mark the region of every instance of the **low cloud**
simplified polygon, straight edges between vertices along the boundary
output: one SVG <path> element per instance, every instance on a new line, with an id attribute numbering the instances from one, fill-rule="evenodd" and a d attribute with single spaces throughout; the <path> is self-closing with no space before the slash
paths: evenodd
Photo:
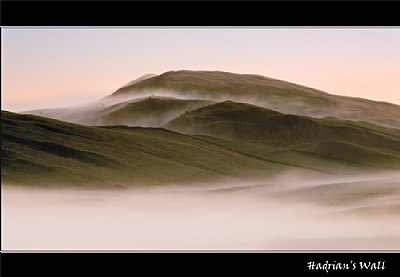
<path id="1" fill-rule="evenodd" d="M 143 188 L 120 190 L 85 190 L 51 189 L 3 186 L 3 249 L 10 249 L 251 249 L 398 249 L 400 245 L 400 216 L 392 209 L 399 209 L 400 197 L 398 173 L 332 178 L 327 180 L 307 179 L 297 176 L 283 176 L 260 183 L 229 183 L 209 184 L 205 186 L 189 184 L 164 187 Z M 333 202 L 321 203 L 320 193 L 330 193 L 330 199 L 337 199 L 338 203 Z M 354 201 L 344 202 L 339 201 L 343 195 L 350 197 L 356 196 Z M 303 189 L 309 189 L 309 198 L 303 198 Z M 336 190 L 329 186 L 339 184 Z M 379 189 L 383 183 L 384 189 Z"/>

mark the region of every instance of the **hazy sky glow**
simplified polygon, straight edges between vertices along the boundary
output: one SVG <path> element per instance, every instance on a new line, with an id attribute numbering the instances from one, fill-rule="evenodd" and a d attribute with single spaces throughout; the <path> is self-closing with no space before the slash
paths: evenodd
<path id="1" fill-rule="evenodd" d="M 218 70 L 242 73 L 253 73 L 297 83 L 322 90 L 331 93 L 379 100 L 400 104 L 400 28 L 355 29 L 311 28 L 307 29 L 259 28 L 181 28 L 83 29 L 79 28 L 67 29 L 56 28 L 50 29 L 39 28 L 33 29 L 2 28 L 2 109 L 17 111 L 41 108 L 68 106 L 93 101 L 110 94 L 127 82 L 147 73 L 159 74 L 171 70 Z"/>

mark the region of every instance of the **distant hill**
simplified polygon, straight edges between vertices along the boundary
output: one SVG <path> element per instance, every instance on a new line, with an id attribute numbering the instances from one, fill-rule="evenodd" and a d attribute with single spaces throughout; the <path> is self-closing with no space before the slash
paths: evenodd
<path id="1" fill-rule="evenodd" d="M 183 113 L 214 103 L 213 101 L 205 100 L 191 100 L 177 99 L 169 97 L 150 96 L 121 102 L 115 101 L 102 101 L 77 107 L 52 109 L 37 110 L 24 112 L 24 113 L 53 118 L 69 122 L 94 126 L 107 126 L 118 125 L 148 127 L 159 127 Z"/>
<path id="2" fill-rule="evenodd" d="M 298 160 L 300 155 L 310 155 L 319 160 L 335 160 L 340 163 L 361 164 L 379 167 L 400 168 L 400 130 L 382 127 L 370 124 L 347 121 L 336 119 L 318 119 L 302 116 L 284 114 L 249 104 L 226 101 L 198 109 L 184 114 L 164 125 L 164 128 L 185 134 L 201 136 L 206 140 L 239 152 L 245 153 L 272 160 L 284 161 L 275 154 L 289 156 L 287 162 Z M 306 163 L 304 159 L 300 159 L 299 165 Z"/>
<path id="3" fill-rule="evenodd" d="M 179 115 L 179 112 L 169 114 L 170 116 L 165 120 L 158 116 L 147 118 L 141 114 L 150 114 L 151 110 L 138 112 L 128 112 L 136 109 L 133 104 L 128 108 L 124 109 L 129 104 L 149 98 L 176 98 L 177 100 L 222 102 L 228 100 L 253 104 L 265 108 L 287 114 L 303 115 L 318 118 L 332 117 L 346 120 L 366 122 L 381 126 L 400 129 L 400 106 L 389 103 L 335 95 L 296 84 L 257 75 L 242 74 L 214 71 L 183 71 L 170 71 L 160 75 L 145 75 L 123 86 L 112 94 L 96 102 L 76 107 L 27 111 L 26 113 L 53 118 L 69 122 L 88 125 L 105 125 L 122 124 L 132 126 L 138 126 L 159 127 L 167 121 L 171 120 L 173 115 Z M 181 101 L 179 111 L 186 112 L 186 108 Z M 125 110 L 119 112 L 118 108 Z M 142 124 L 150 121 L 148 125 Z"/>
<path id="4" fill-rule="evenodd" d="M 335 95 L 296 84 L 257 75 L 242 74 L 214 71 L 170 71 L 152 78 L 123 87 L 119 89 L 105 99 L 131 98 L 144 97 L 152 94 L 157 95 L 172 96 L 177 98 L 210 100 L 218 102 L 228 100 L 239 102 L 246 102 L 284 113 L 303 115 L 321 118 L 330 116 L 338 118 L 356 121 L 364 121 L 388 127 L 400 128 L 400 106 L 389 103 Z"/>
<path id="5" fill-rule="evenodd" d="M 2 179 L 3 183 L 58 186 L 63 185 L 85 185 L 115 187 L 122 187 L 140 185 L 154 185 L 174 183 L 203 182 L 222 180 L 234 180 L 242 178 L 256 178 L 262 176 L 272 176 L 275 172 L 289 168 L 282 165 L 253 158 L 195 138 L 156 128 L 104 127 L 89 127 L 31 115 L 23 115 L 2 111 L 1 118 L 1 147 Z"/>
<path id="6" fill-rule="evenodd" d="M 97 119 L 97 123 L 100 125 L 121 125 L 132 126 L 155 127 L 159 127 L 182 114 L 213 103 L 212 101 L 202 100 L 186 100 L 170 98 L 151 97 L 149 97 L 140 101 L 129 103 L 118 109 L 110 108 L 114 110 Z"/>

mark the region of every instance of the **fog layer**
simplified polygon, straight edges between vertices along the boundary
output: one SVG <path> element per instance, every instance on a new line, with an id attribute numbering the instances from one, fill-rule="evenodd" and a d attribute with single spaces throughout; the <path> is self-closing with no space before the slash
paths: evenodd
<path id="1" fill-rule="evenodd" d="M 256 93 L 249 93 L 243 96 L 233 95 L 228 92 L 218 94 L 205 92 L 191 91 L 177 91 L 165 89 L 145 89 L 147 90 L 135 91 L 122 95 L 111 95 L 91 104 L 55 109 L 47 109 L 27 111 L 25 113 L 48 117 L 75 123 L 87 125 L 110 125 L 100 118 L 128 104 L 151 96 L 156 97 L 163 97 L 174 98 L 182 100 L 201 100 L 219 102 L 229 100 L 237 102 L 251 104 L 283 113 L 288 114 L 303 115 L 317 118 L 334 117 L 341 119 L 357 121 L 364 121 L 387 127 L 399 128 L 400 124 L 397 119 L 400 115 L 398 105 L 386 103 L 375 102 L 363 99 L 337 97 L 332 95 L 326 95 L 324 101 L 315 103 L 313 99 L 309 99 L 302 97 L 293 95 L 287 96 L 267 95 L 259 95 Z M 146 121 L 132 122 L 127 121 L 130 126 L 138 126 L 147 127 Z M 159 125 L 151 121 L 148 127 L 159 127 L 167 122 L 162 121 Z M 179 116 L 183 111 L 174 113 L 174 116 Z"/>
<path id="2" fill-rule="evenodd" d="M 164 188 L 117 190 L 83 190 L 51 189 L 3 186 L 2 239 L 3 249 L 186 249 L 261 249 L 265 250 L 296 249 L 400 249 L 400 194 L 399 173 L 388 175 L 359 176 L 309 182 L 293 176 L 267 180 L 263 183 L 200 185 L 180 185 Z"/>

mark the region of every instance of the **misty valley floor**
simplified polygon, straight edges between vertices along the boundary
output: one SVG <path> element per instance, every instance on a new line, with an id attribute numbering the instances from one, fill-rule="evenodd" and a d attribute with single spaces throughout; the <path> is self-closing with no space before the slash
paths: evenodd
<path id="1" fill-rule="evenodd" d="M 3 185 L 2 241 L 4 250 L 51 249 L 107 250 L 164 249 L 237 249 L 259 250 L 368 249 L 400 249 L 400 177 L 397 172 L 384 175 L 357 176 L 323 180 L 314 179 L 306 180 L 290 174 L 260 183 L 223 183 L 212 185 L 181 185 L 141 189 L 105 190 L 51 189 L 22 187 Z"/>

